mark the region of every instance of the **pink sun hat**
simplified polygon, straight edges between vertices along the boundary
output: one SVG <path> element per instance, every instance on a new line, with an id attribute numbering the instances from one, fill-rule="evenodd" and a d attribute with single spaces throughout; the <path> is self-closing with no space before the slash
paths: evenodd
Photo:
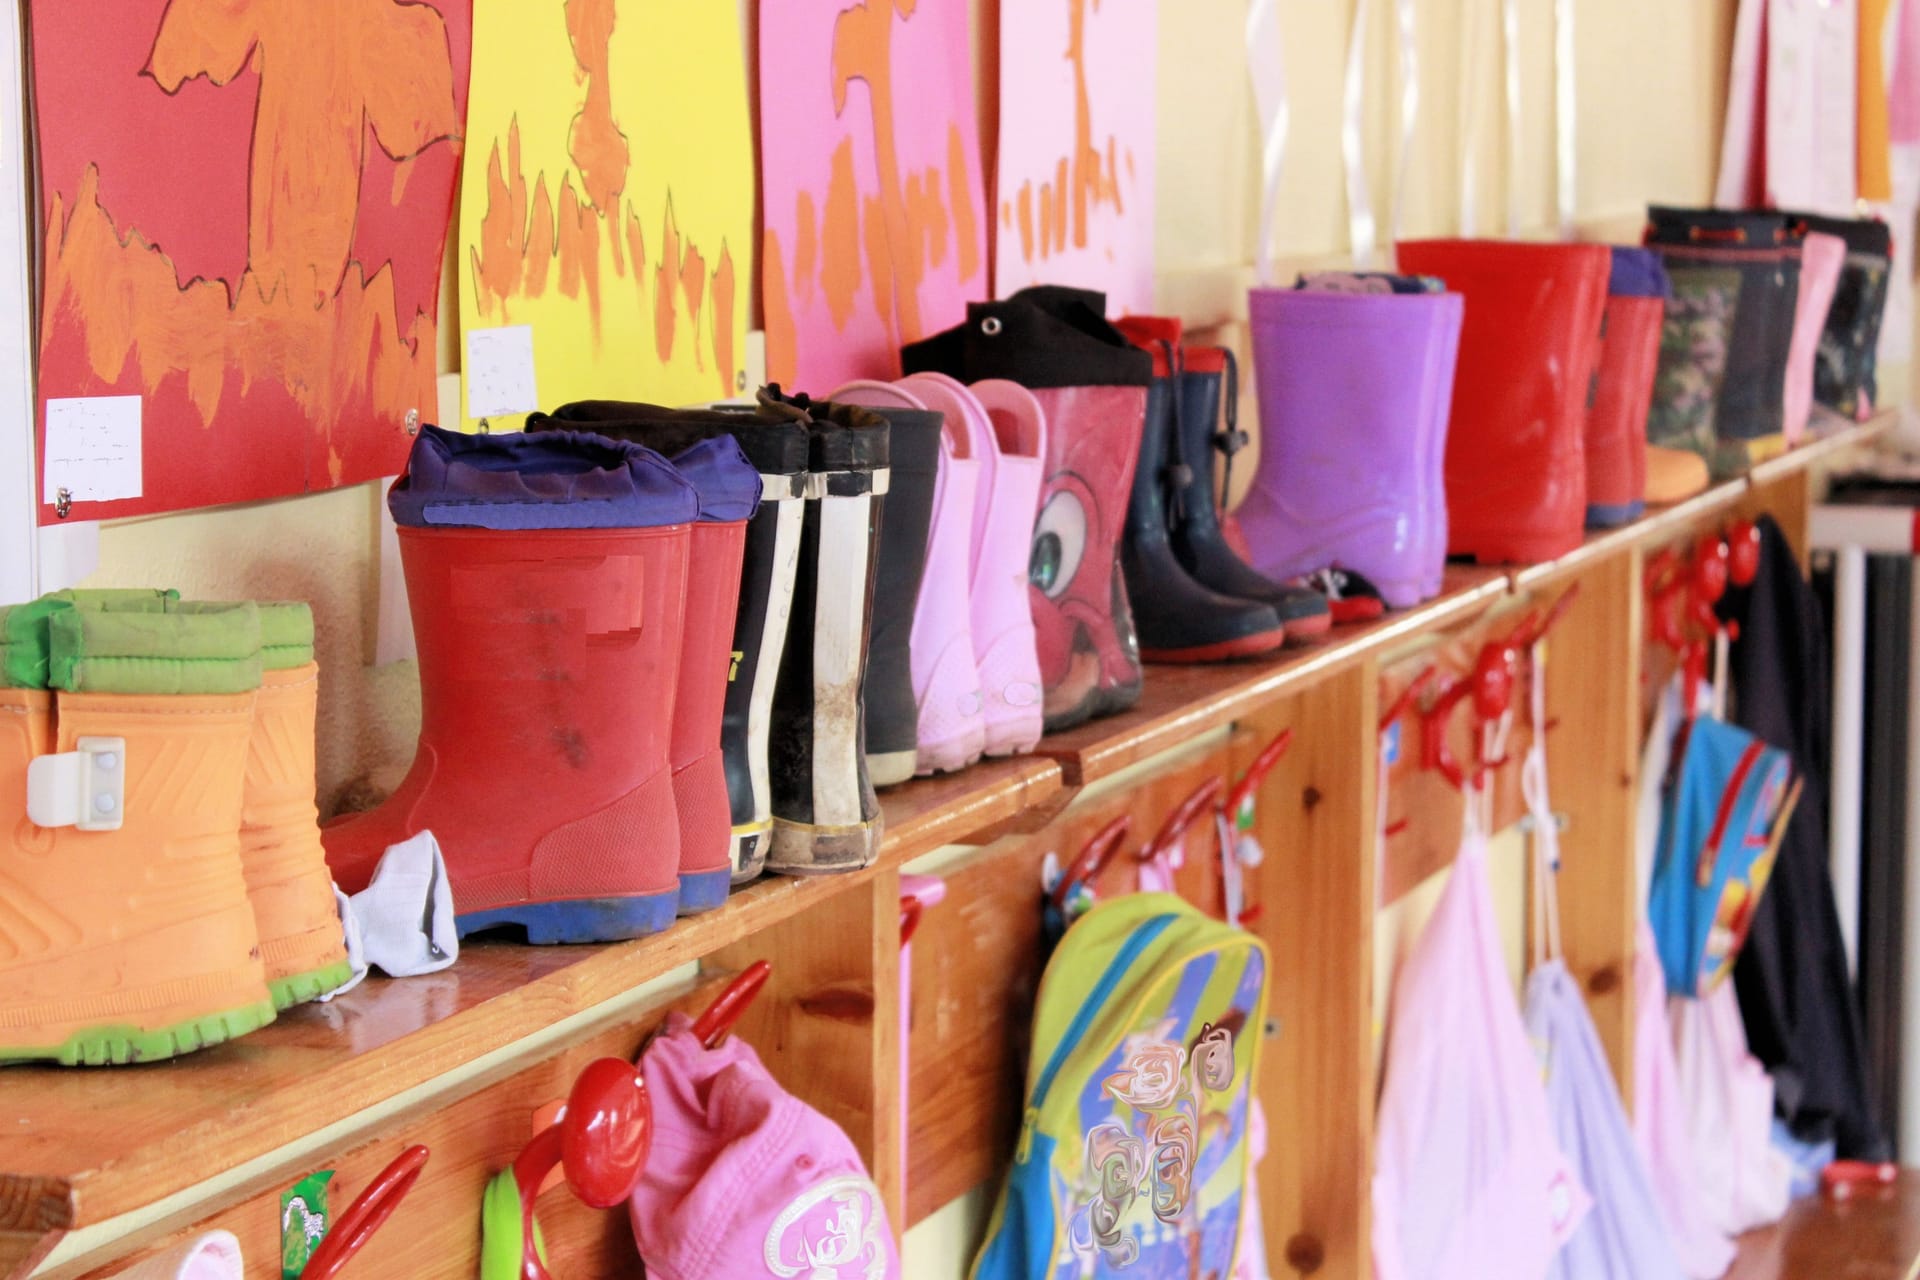
<path id="1" fill-rule="evenodd" d="M 635 1238 L 650 1280 L 752 1280 L 898 1280 L 902 1275 L 897 1246 L 878 1191 L 851 1142 L 837 1125 L 780 1087 L 745 1040 L 732 1035 L 716 1050 L 705 1049 L 691 1032 L 692 1020 L 676 1013 L 642 1056 L 640 1064 L 652 1102 L 654 1130 L 647 1174 L 629 1202 Z"/>

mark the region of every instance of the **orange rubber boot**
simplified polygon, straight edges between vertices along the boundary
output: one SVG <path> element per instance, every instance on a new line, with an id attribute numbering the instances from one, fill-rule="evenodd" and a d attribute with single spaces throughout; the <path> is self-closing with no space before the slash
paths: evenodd
<path id="1" fill-rule="evenodd" d="M 315 730 L 318 666 L 311 660 L 293 668 L 266 671 L 254 708 L 247 760 L 240 841 L 246 887 L 257 928 L 266 980 L 278 1010 L 316 998 L 344 986 L 353 976 L 319 833 L 315 798 Z"/>
<path id="2" fill-rule="evenodd" d="M 95 1065 L 167 1058 L 243 1034 L 274 1020 L 240 861 L 239 829 L 255 694 L 93 694 L 0 688 L 0 1061 L 33 1060 Z M 122 777 L 119 830 L 37 826 L 25 816 L 28 766 L 49 748 L 77 754 L 78 772 Z M 80 749 L 83 739 L 115 739 L 120 750 Z"/>

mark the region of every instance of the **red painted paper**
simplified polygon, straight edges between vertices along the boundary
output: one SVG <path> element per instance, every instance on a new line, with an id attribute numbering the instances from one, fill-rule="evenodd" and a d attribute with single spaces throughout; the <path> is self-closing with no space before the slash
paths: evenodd
<path id="1" fill-rule="evenodd" d="M 407 412 L 434 418 L 438 292 L 465 109 L 471 37 L 471 0 L 118 0 L 110 9 L 66 0 L 31 0 L 31 25 L 41 184 L 40 426 L 48 398 L 137 394 L 143 401 L 143 493 L 139 498 L 74 505 L 73 518 L 121 516 L 309 492 L 395 473 L 408 449 Z"/>

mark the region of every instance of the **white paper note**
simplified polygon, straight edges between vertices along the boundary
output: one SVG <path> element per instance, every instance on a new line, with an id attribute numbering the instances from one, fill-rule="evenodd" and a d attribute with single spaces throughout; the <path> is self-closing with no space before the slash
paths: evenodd
<path id="1" fill-rule="evenodd" d="M 143 491 L 141 399 L 137 396 L 54 398 L 47 401 L 42 502 L 55 503 L 63 487 L 75 502 L 102 501 L 140 497 Z"/>
<path id="2" fill-rule="evenodd" d="M 469 330 L 466 335 L 465 375 L 469 417 L 480 418 L 527 413 L 539 409 L 531 326 L 522 325 Z"/>

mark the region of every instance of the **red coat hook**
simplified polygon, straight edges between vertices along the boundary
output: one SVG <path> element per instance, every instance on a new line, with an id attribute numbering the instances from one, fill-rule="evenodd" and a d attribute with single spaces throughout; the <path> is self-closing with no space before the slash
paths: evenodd
<path id="1" fill-rule="evenodd" d="M 1155 835 L 1136 855 L 1138 861 L 1147 862 L 1171 850 L 1204 811 L 1209 811 L 1218 800 L 1225 789 L 1225 781 L 1215 775 L 1205 780 L 1173 810 Z"/>
<path id="2" fill-rule="evenodd" d="M 1382 714 L 1378 726 L 1378 731 L 1383 734 L 1412 707 L 1434 684 L 1439 674 L 1437 668 L 1428 667 L 1419 674 Z"/>
<path id="3" fill-rule="evenodd" d="M 1757 577 L 1761 553 L 1761 539 L 1757 525 L 1751 520 L 1742 519 L 1733 522 L 1727 529 L 1727 541 L 1729 548 L 1729 578 L 1734 585 L 1744 587 L 1752 584 Z"/>
<path id="4" fill-rule="evenodd" d="M 1065 870 L 1052 891 L 1053 905 L 1064 914 L 1067 896 L 1076 885 L 1091 883 L 1109 863 L 1130 829 L 1131 815 L 1121 814 L 1110 822 L 1091 838 Z"/>
<path id="5" fill-rule="evenodd" d="M 771 967 L 767 961 L 756 961 L 736 977 L 693 1024 L 692 1033 L 707 1049 L 717 1049 L 770 977 Z"/>
<path id="6" fill-rule="evenodd" d="M 1462 679 L 1443 679 L 1432 706 L 1422 712 L 1423 755 L 1427 766 L 1436 769 L 1457 789 L 1465 789 L 1470 778 L 1453 755 L 1446 733 L 1453 713 L 1460 702 L 1471 696 L 1477 719 L 1482 723 L 1502 718 L 1511 707 L 1518 662 L 1517 654 L 1510 642 L 1500 641 L 1483 646 L 1471 672 Z M 1504 764 L 1504 760 L 1481 761 L 1477 758 L 1471 781 L 1478 786 L 1488 768 Z"/>
<path id="7" fill-rule="evenodd" d="M 584 1202 L 597 1209 L 610 1209 L 626 1203 L 643 1175 L 652 1137 L 652 1114 L 644 1080 L 636 1066 L 618 1058 L 603 1058 L 590 1063 L 575 1082 L 560 1120 L 538 1133 L 513 1162 L 512 1175 L 517 1187 L 522 1225 L 521 1280 L 552 1280 L 536 1249 L 533 1210 L 540 1186 L 555 1167 L 562 1167 L 568 1187 Z"/>
<path id="8" fill-rule="evenodd" d="M 302 1273 L 303 1280 L 333 1280 L 345 1265 L 384 1224 L 417 1181 L 431 1154 L 426 1146 L 415 1144 L 407 1148 L 380 1173 L 340 1217 L 311 1257 Z"/>
<path id="9" fill-rule="evenodd" d="M 1271 772 L 1290 747 L 1294 731 L 1290 728 L 1281 732 L 1258 753 L 1245 775 L 1228 794 L 1225 810 L 1238 822 L 1242 821 L 1241 815 Z"/>

